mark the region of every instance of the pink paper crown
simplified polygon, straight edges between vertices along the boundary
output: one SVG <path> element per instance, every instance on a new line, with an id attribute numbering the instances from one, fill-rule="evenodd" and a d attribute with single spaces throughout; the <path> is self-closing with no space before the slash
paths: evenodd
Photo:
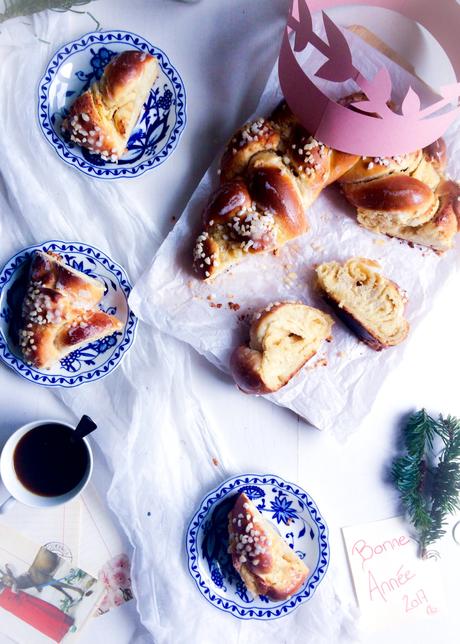
<path id="1" fill-rule="evenodd" d="M 460 114 L 459 105 L 445 112 L 445 108 L 460 96 L 460 83 L 442 87 L 439 91 L 440 99 L 422 110 L 420 96 L 410 87 L 401 105 L 401 114 L 395 111 L 387 104 L 391 100 L 392 82 L 389 72 L 384 66 L 368 81 L 352 63 L 352 53 L 343 32 L 323 11 L 322 15 L 327 38 L 327 43 L 315 33 L 307 0 L 293 0 L 282 43 L 279 59 L 279 76 L 281 88 L 288 105 L 308 131 L 328 146 L 348 153 L 371 156 L 390 156 L 408 153 L 428 145 L 443 135 L 449 126 Z M 355 0 L 355 3 L 400 9 L 408 17 L 416 19 L 444 40 L 458 79 L 460 70 L 460 46 L 452 39 L 460 14 L 460 8 L 455 0 L 443 0 L 433 12 L 432 0 Z M 359 112 L 337 103 L 328 97 L 305 73 L 295 57 L 295 52 L 303 51 L 309 44 L 323 54 L 328 60 L 311 76 L 338 83 L 353 79 L 367 98 L 352 104 Z M 345 4 L 345 0 L 308 0 L 312 10 Z M 294 52 L 289 40 L 290 31 L 295 31 Z"/>

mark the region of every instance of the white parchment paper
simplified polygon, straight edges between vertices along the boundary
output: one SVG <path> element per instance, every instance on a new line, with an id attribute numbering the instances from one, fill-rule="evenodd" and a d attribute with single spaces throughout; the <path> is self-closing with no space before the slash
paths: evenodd
<path id="1" fill-rule="evenodd" d="M 248 338 L 248 318 L 258 309 L 273 301 L 296 300 L 327 310 L 314 287 L 314 265 L 325 261 L 344 260 L 352 256 L 368 257 L 378 261 L 384 274 L 399 284 L 409 295 L 407 315 L 413 330 L 434 303 L 436 294 L 460 263 L 458 248 L 440 257 L 428 249 L 410 247 L 407 243 L 373 234 L 358 226 L 354 210 L 348 205 L 335 186 L 326 189 L 309 210 L 310 232 L 282 247 L 277 257 L 272 254 L 251 257 L 208 284 L 196 279 L 191 270 L 192 247 L 200 228 L 200 216 L 211 192 L 217 185 L 217 158 L 202 179 L 178 223 L 162 245 L 151 267 L 138 282 L 130 300 L 131 305 L 140 317 L 164 331 L 190 344 L 220 369 L 228 372 L 229 359 L 234 347 Z M 315 358 L 281 390 L 266 397 L 279 405 L 288 407 L 318 428 L 329 430 L 341 440 L 355 429 L 368 412 L 384 380 L 402 359 L 410 337 L 400 346 L 377 353 L 358 341 L 338 320 L 333 329 L 333 342 L 323 347 Z M 346 37 L 353 42 L 354 63 L 369 79 L 384 64 L 391 72 L 395 96 L 403 96 L 410 85 L 421 95 L 423 103 L 431 98 L 424 84 L 358 38 L 350 34 Z M 254 115 L 268 115 L 282 98 L 275 66 Z M 449 161 L 448 174 L 460 179 L 460 124 L 457 120 L 446 135 Z M 321 55 L 307 49 L 305 59 L 309 69 L 318 68 Z M 338 96 L 357 89 L 352 84 L 334 90 Z"/>

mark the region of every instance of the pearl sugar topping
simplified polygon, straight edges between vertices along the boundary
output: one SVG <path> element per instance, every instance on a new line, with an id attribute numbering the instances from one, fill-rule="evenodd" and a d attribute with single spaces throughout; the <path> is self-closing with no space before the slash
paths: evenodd
<path id="1" fill-rule="evenodd" d="M 246 514 L 240 513 L 232 518 L 232 524 L 236 530 L 230 533 L 230 541 L 229 552 L 235 556 L 241 565 L 248 562 L 256 567 L 260 562 L 260 557 L 267 552 L 267 548 L 271 546 L 271 541 L 267 536 L 260 525 L 256 522 L 256 518 L 250 511 L 250 505 L 246 502 L 243 506 Z"/>

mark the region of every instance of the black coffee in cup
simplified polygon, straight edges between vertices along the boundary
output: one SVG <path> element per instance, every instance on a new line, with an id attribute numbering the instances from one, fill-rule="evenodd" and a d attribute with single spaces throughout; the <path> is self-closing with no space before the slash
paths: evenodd
<path id="1" fill-rule="evenodd" d="M 48 497 L 53 497 L 66 494 L 75 488 L 85 476 L 89 465 L 89 455 L 87 446 L 82 439 L 75 438 L 73 430 L 66 426 L 56 423 L 48 423 L 36 427 L 27 432 L 16 445 L 13 456 L 14 469 L 19 480 L 26 489 L 37 495 Z"/>

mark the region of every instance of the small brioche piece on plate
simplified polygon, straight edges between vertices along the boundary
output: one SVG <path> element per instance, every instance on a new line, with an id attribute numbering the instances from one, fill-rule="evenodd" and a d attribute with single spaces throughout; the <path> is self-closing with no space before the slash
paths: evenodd
<path id="1" fill-rule="evenodd" d="M 320 289 L 323 291 L 325 298 L 334 308 L 339 318 L 364 342 L 376 351 L 397 345 L 407 337 L 410 325 L 404 316 L 407 297 L 404 291 L 395 283 L 384 276 L 379 271 L 380 265 L 375 261 L 363 258 L 352 258 L 341 264 L 335 261 L 319 265 L 316 270 Z"/>
<path id="2" fill-rule="evenodd" d="M 158 64 L 155 57 L 139 51 L 124 51 L 112 59 L 106 67 L 100 80 L 93 83 L 90 88 L 79 96 L 72 105 L 68 117 L 63 121 L 62 129 L 70 134 L 71 140 L 95 154 L 100 154 L 103 160 L 115 162 L 125 153 L 128 140 L 138 120 L 142 107 L 148 96 L 151 88 L 158 75 Z"/>
<path id="3" fill-rule="evenodd" d="M 299 590 L 308 577 L 309 569 L 262 515 L 246 494 L 242 493 L 238 497 L 232 510 L 229 514 L 229 552 L 232 557 L 233 564 L 251 594 L 255 596 L 260 595 L 266 596 L 275 601 L 281 601 L 290 597 Z"/>
<path id="4" fill-rule="evenodd" d="M 300 303 L 293 302 L 273 303 L 258 314 L 251 325 L 249 346 L 243 345 L 234 350 L 231 360 L 231 371 L 234 379 L 239 388 L 247 393 L 260 394 L 275 392 L 285 385 L 317 352 L 323 341 L 330 340 L 333 321 L 331 317 L 319 310 Z"/>
<path id="5" fill-rule="evenodd" d="M 97 279 L 68 266 L 58 254 L 48 252 L 36 251 L 32 258 L 27 288 L 22 307 L 22 327 L 19 333 L 19 343 L 22 354 L 27 363 L 39 369 L 49 369 L 62 358 L 82 346 L 108 336 L 121 329 L 123 325 L 121 321 L 99 309 L 98 305 L 104 294 L 104 285 Z"/>

